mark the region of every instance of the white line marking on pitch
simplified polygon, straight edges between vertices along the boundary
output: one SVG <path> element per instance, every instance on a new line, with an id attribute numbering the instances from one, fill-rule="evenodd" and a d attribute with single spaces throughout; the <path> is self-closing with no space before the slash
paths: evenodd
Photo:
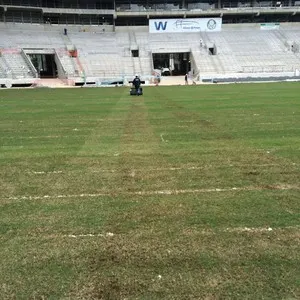
<path id="1" fill-rule="evenodd" d="M 92 233 L 86 234 L 73 234 L 66 235 L 64 236 L 74 238 L 83 237 L 98 237 L 96 236 L 101 237 L 110 237 L 114 236 L 114 234 L 110 232 L 108 232 L 104 234 L 90 234 Z"/>
<path id="2" fill-rule="evenodd" d="M 266 187 L 257 187 L 253 186 L 245 187 L 220 188 L 196 189 L 190 189 L 168 190 L 144 191 L 126 192 L 128 191 L 117 191 L 98 193 L 91 193 L 56 195 L 31 196 L 14 196 L 6 198 L 9 200 L 37 200 L 61 198 L 88 198 L 108 196 L 129 195 L 145 196 L 158 195 L 169 195 L 192 194 L 206 193 L 217 192 L 244 191 L 249 191 L 272 190 L 300 190 L 300 187 L 296 186 L 286 185 L 278 185 L 280 184 Z"/>
<path id="3" fill-rule="evenodd" d="M 32 171 L 33 174 L 39 174 L 37 175 L 42 174 L 60 174 L 64 172 L 62 171 Z"/>
<path id="4" fill-rule="evenodd" d="M 209 228 L 195 231 L 195 234 L 214 234 L 222 232 L 225 233 L 225 232 L 234 233 L 260 233 L 275 232 L 287 230 L 298 230 L 300 229 L 300 225 L 295 225 L 297 226 L 293 226 L 275 227 L 274 228 L 268 227 L 243 227 L 221 228 L 211 229 Z M 116 234 L 109 232 L 105 233 L 92 233 L 78 234 L 56 235 L 50 235 L 50 237 L 60 237 L 75 238 L 73 239 L 79 238 L 83 238 L 104 237 L 112 237 Z"/>
<path id="5" fill-rule="evenodd" d="M 294 226 L 278 227 L 273 228 L 269 227 L 239 227 L 227 228 L 223 231 L 230 232 L 249 232 L 253 233 L 264 232 L 269 232 L 281 230 L 292 229 L 300 229 L 300 226 L 298 225 Z"/>
<path id="6" fill-rule="evenodd" d="M 165 140 L 163 136 L 165 134 L 161 133 L 163 134 L 160 134 L 161 140 L 162 142 L 167 143 L 168 141 L 169 140 Z"/>
<path id="7" fill-rule="evenodd" d="M 67 136 L 52 135 L 49 135 L 45 136 L 36 136 L 22 137 L 22 139 L 33 139 L 48 138 L 56 138 L 69 137 Z"/>
<path id="8" fill-rule="evenodd" d="M 265 123 L 258 123 L 256 124 L 263 125 L 275 125 L 282 124 L 282 122 L 267 122 Z"/>
<path id="9" fill-rule="evenodd" d="M 270 227 L 266 228 L 257 228 L 251 227 L 253 228 L 243 227 L 237 227 L 235 228 L 228 228 L 227 227 L 226 232 L 269 232 L 274 230 Z"/>
<path id="10" fill-rule="evenodd" d="M 273 232 L 275 231 L 288 230 L 290 230 L 288 229 L 295 230 L 299 230 L 300 226 L 286 226 L 284 227 L 277 227 L 273 228 L 269 227 L 235 227 L 223 229 L 216 230 L 216 232 L 226 232 L 235 233 L 233 232 L 242 233 L 246 232 L 251 233 Z M 103 233 L 93 234 L 90 233 L 86 234 L 74 234 L 64 235 L 64 237 L 76 238 L 87 237 L 112 237 L 116 234 L 109 232 L 108 233 L 102 234 Z M 200 233 L 206 234 L 209 233 L 215 233 L 215 231 L 208 229 L 209 230 L 204 230 L 198 232 Z"/>
<path id="11" fill-rule="evenodd" d="M 300 225 L 296 225 L 296 226 L 274 227 L 276 228 L 266 227 L 242 227 L 222 228 L 216 228 L 215 230 L 211 229 L 204 229 L 200 231 L 200 233 L 205 234 L 214 234 L 217 232 L 221 232 L 240 233 L 245 233 L 243 232 L 250 233 L 260 233 L 277 231 L 288 230 L 298 230 L 300 229 Z"/>
<path id="12" fill-rule="evenodd" d="M 227 164 L 215 166 L 212 165 L 194 166 L 170 167 L 160 168 L 146 168 L 132 169 L 132 172 L 151 171 L 167 171 L 188 170 L 201 170 L 209 168 L 209 169 L 227 166 L 228 167 L 265 167 L 280 166 L 280 164 L 271 163 L 267 163 L 265 164 L 253 164 L 249 165 L 245 164 Z M 26 173 L 30 173 L 38 175 L 45 174 L 60 174 L 65 173 L 65 172 L 61 170 L 56 170 L 58 171 L 29 171 Z M 117 169 L 99 169 L 97 170 L 92 170 L 89 172 L 94 173 L 101 173 L 105 172 L 114 173 L 118 171 Z M 119 156 L 120 154 L 115 152 L 114 156 Z M 293 166 L 297 165 L 296 163 L 292 163 Z M 66 171 L 69 172 L 73 172 L 71 169 L 70 171 Z M 89 171 L 88 169 L 87 172 Z"/>

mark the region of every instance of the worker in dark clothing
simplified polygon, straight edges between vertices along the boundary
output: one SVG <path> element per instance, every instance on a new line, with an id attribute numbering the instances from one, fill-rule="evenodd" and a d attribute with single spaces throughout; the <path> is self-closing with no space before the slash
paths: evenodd
<path id="1" fill-rule="evenodd" d="M 141 81 L 139 77 L 138 76 L 137 74 L 132 82 L 133 86 L 134 86 L 136 91 L 136 95 L 138 95 L 139 97 L 140 93 L 140 89 Z"/>
<path id="2" fill-rule="evenodd" d="M 185 74 L 185 85 L 188 85 L 188 74 Z"/>

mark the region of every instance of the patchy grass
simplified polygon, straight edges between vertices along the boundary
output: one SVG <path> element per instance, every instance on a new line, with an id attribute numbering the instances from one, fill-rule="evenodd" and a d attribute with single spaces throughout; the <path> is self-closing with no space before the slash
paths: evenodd
<path id="1" fill-rule="evenodd" d="M 299 191 L 300 108 L 298 96 L 298 83 L 221 85 L 144 88 L 144 96 L 130 97 L 126 88 L 98 89 L 66 89 L 0 90 L 1 121 L 0 152 L 0 298 L 7 299 L 300 299 L 300 226 Z"/>

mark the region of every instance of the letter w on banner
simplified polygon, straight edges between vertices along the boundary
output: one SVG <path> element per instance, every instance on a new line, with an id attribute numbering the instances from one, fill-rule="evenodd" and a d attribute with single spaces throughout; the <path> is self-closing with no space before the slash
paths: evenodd
<path id="1" fill-rule="evenodd" d="M 163 22 L 162 21 L 156 22 L 156 21 L 154 22 L 155 28 L 158 32 L 160 29 L 164 31 L 166 30 L 167 25 L 167 21 Z"/>

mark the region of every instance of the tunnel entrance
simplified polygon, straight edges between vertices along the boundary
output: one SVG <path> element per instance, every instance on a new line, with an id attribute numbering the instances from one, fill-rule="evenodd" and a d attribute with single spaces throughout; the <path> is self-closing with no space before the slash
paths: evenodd
<path id="1" fill-rule="evenodd" d="M 190 56 L 190 52 L 184 52 L 182 53 L 153 53 L 153 66 L 155 70 L 160 70 L 162 75 L 165 76 L 170 76 L 183 75 L 187 73 L 191 70 Z"/>
<path id="2" fill-rule="evenodd" d="M 36 69 L 40 78 L 58 78 L 57 66 L 55 60 L 55 54 L 39 54 L 33 53 L 35 54 L 27 54 L 31 61 L 33 65 Z"/>

